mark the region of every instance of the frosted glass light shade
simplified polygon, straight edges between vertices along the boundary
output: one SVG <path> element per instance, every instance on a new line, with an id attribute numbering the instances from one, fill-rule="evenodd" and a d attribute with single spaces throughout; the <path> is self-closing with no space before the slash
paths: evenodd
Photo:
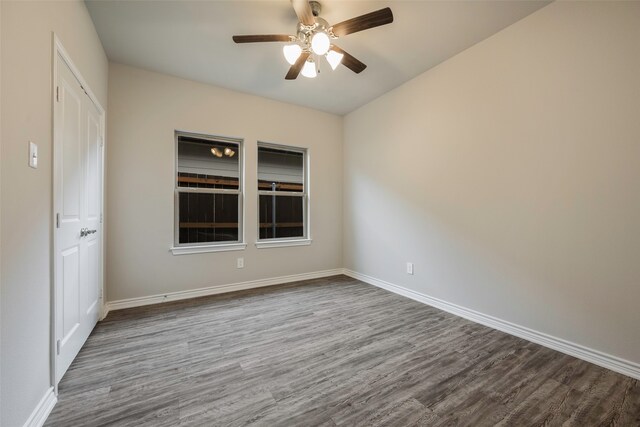
<path id="1" fill-rule="evenodd" d="M 290 45 L 285 45 L 283 48 L 283 53 L 286 60 L 290 65 L 293 65 L 299 57 L 302 51 L 302 48 L 297 44 L 292 44 Z"/>
<path id="2" fill-rule="evenodd" d="M 314 78 L 317 76 L 317 72 L 315 64 L 313 60 L 307 60 L 304 65 L 301 71 L 301 74 L 305 77 L 310 78 Z"/>
<path id="3" fill-rule="evenodd" d="M 328 35 L 324 32 L 318 32 L 313 35 L 311 42 L 311 47 L 314 53 L 318 55 L 323 55 L 327 53 L 330 47 L 330 40 Z"/>
<path id="4" fill-rule="evenodd" d="M 342 53 L 339 53 L 333 50 L 329 50 L 326 55 L 326 58 L 330 65 L 333 70 L 335 70 L 341 62 L 344 56 Z"/>

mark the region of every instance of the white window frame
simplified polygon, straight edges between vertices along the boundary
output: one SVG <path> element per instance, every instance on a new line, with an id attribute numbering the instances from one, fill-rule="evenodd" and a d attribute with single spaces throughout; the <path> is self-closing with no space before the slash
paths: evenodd
<path id="1" fill-rule="evenodd" d="M 244 204 L 243 200 L 244 192 L 244 140 L 241 138 L 225 137 L 221 136 L 176 130 L 175 135 L 174 196 L 174 245 L 170 249 L 173 255 L 179 255 L 199 253 L 243 250 L 247 247 L 244 238 Z M 239 185 L 237 190 L 233 189 L 221 189 L 178 187 L 178 153 L 179 137 L 182 136 L 191 137 L 205 140 L 213 142 L 230 143 L 237 145 L 236 156 L 237 154 L 239 164 L 238 177 Z M 179 199 L 180 193 L 234 194 L 238 194 L 238 241 L 232 241 L 212 242 L 194 243 L 179 243 L 179 225 L 180 221 L 179 204 Z"/>
<path id="2" fill-rule="evenodd" d="M 256 170 L 257 206 L 258 210 L 257 219 L 257 240 L 255 244 L 258 249 L 267 248 L 310 245 L 312 241 L 310 233 L 309 207 L 310 203 L 309 190 L 310 186 L 309 161 L 309 150 L 306 148 L 258 141 L 256 151 Z M 302 153 L 303 155 L 303 192 L 259 190 L 258 183 L 259 148 L 269 148 L 279 150 Z M 279 196 L 294 196 L 303 198 L 303 236 L 295 237 L 289 237 L 260 239 L 260 195 Z"/>

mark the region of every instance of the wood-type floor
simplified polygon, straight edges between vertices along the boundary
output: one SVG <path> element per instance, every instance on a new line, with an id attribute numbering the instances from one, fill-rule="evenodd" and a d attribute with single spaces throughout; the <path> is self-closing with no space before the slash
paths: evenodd
<path id="1" fill-rule="evenodd" d="M 47 426 L 303 426 L 531 426 L 546 425 L 599 426 L 603 425 L 640 426 L 640 381 L 619 374 L 343 276 L 335 277 L 114 312 L 100 322 L 60 383 L 59 400 L 47 422 Z"/>

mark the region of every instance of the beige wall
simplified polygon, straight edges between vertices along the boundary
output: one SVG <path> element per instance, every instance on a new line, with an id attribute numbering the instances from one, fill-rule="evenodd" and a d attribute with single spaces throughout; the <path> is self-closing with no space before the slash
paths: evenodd
<path id="1" fill-rule="evenodd" d="M 640 290 L 640 119 L 640 2 L 555 2 L 345 117 L 344 127 L 344 267 L 637 363 L 640 359 L 640 340 L 638 335 Z M 415 276 L 405 274 L 405 262 L 415 262 Z"/>
<path id="2" fill-rule="evenodd" d="M 1 1 L 2 96 L 1 115 L 2 126 L 1 141 L 1 225 L 0 229 L 2 253 L 1 266 L 1 338 L 2 356 L 0 369 L 2 402 L 0 425 L 10 427 L 23 425 L 50 385 L 50 322 L 52 207 L 52 115 L 51 102 L 52 32 L 56 33 L 101 103 L 106 106 L 108 62 L 83 2 L 71 1 L 47 1 L 43 2 L 21 1 Z M 28 167 L 28 140 L 37 143 L 39 148 L 39 168 L 34 170 Z"/>
<path id="3" fill-rule="evenodd" d="M 109 76 L 109 115 L 107 133 L 107 262 L 107 300 L 111 301 L 280 276 L 339 268 L 342 262 L 341 246 L 342 118 L 337 116 L 117 64 L 111 64 Z M 175 151 L 174 133 L 175 129 L 218 135 L 244 138 L 246 191 L 245 198 L 245 233 L 247 248 L 243 251 L 211 253 L 173 256 L 168 250 L 173 244 L 174 221 Z M 257 140 L 309 148 L 310 161 L 311 229 L 312 245 L 299 247 L 258 249 L 254 246 L 257 236 L 256 144 Z M 236 257 L 244 257 L 245 269 L 236 269 Z"/>

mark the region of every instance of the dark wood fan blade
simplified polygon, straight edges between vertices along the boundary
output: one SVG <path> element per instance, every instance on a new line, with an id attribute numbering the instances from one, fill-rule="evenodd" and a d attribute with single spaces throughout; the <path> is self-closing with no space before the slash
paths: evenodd
<path id="1" fill-rule="evenodd" d="M 333 50 L 344 55 L 341 63 L 345 66 L 353 71 L 353 72 L 358 73 L 362 72 L 367 66 L 367 65 L 363 63 L 339 47 L 334 45 L 330 48 Z"/>
<path id="2" fill-rule="evenodd" d="M 308 0 L 291 0 L 292 5 L 299 20 L 301 22 L 305 25 L 309 26 L 315 24 L 315 21 L 311 7 L 309 4 Z"/>
<path id="3" fill-rule="evenodd" d="M 393 22 L 393 15 L 391 9 L 387 7 L 383 9 L 363 15 L 341 22 L 333 26 L 332 29 L 334 35 L 339 37 L 379 26 L 388 24 Z"/>
<path id="4" fill-rule="evenodd" d="M 303 67 L 306 61 L 310 55 L 310 52 L 302 52 L 300 56 L 294 64 L 293 64 L 285 77 L 286 80 L 292 80 L 296 79 Z"/>
<path id="5" fill-rule="evenodd" d="M 291 41 L 291 36 L 287 35 L 234 35 L 232 40 L 236 43 L 245 43 L 268 42 L 287 42 Z"/>

